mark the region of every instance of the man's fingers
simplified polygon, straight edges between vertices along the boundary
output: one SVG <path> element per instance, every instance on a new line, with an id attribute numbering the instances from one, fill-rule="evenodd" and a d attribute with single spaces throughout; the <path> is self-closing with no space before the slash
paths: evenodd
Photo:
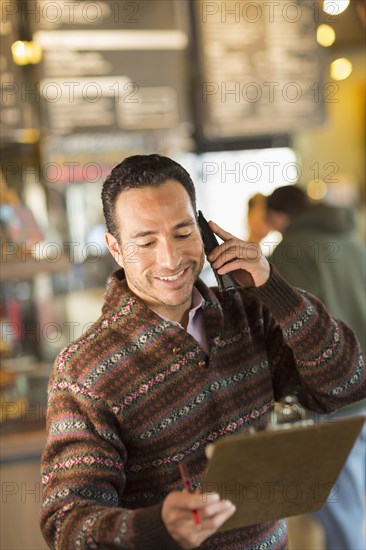
<path id="1" fill-rule="evenodd" d="M 228 519 L 235 513 L 236 509 L 235 505 L 228 501 L 222 501 L 219 506 L 215 506 L 215 511 L 212 509 L 209 515 L 204 515 L 201 511 L 200 515 L 201 523 L 198 528 L 200 531 L 200 535 L 205 538 L 211 535 L 219 529 L 227 519 Z"/>
<path id="2" fill-rule="evenodd" d="M 198 493 L 200 492 L 191 493 L 186 490 L 178 492 L 170 493 L 169 497 L 170 507 L 175 510 L 180 514 L 191 517 L 192 511 L 195 510 L 199 511 L 202 516 L 208 518 L 220 512 L 225 511 L 233 505 L 229 500 L 221 500 L 219 493 Z"/>
<path id="3" fill-rule="evenodd" d="M 226 241 L 232 238 L 235 238 L 232 234 L 226 231 L 217 224 L 211 220 L 208 223 L 212 230 L 224 241 Z"/>
<path id="4" fill-rule="evenodd" d="M 179 510 L 179 514 L 182 522 L 193 524 L 191 523 L 195 521 L 193 515 L 193 510 L 196 510 L 200 519 L 200 529 L 204 530 L 208 529 L 210 530 L 214 528 L 219 518 L 224 517 L 224 520 L 235 512 L 235 506 L 229 501 L 220 501 L 208 504 L 201 500 L 201 504 L 191 508 L 192 504 L 190 504 L 190 510 L 184 509 Z"/>
<path id="5" fill-rule="evenodd" d="M 215 260 L 222 254 L 226 252 L 231 249 L 234 250 L 238 247 L 238 241 L 234 239 L 230 238 L 230 239 L 220 244 L 214 249 L 212 251 L 208 256 L 208 258 L 211 263 Z"/>
<path id="6" fill-rule="evenodd" d="M 230 515 L 235 512 L 235 507 L 232 502 L 227 500 L 223 500 L 215 503 L 207 504 L 204 509 L 201 510 L 201 520 L 209 520 L 213 518 L 222 514 L 230 513 Z"/>
<path id="7" fill-rule="evenodd" d="M 195 529 L 201 530 L 201 535 L 205 535 L 206 531 L 208 536 L 218 529 L 229 517 L 235 513 L 236 509 L 235 505 L 229 501 L 221 501 L 208 504 L 204 504 L 203 508 L 196 508 L 199 515 L 200 521 L 199 525 L 195 524 Z M 192 528 L 192 525 L 195 521 L 191 510 L 182 510 L 180 513 L 181 526 L 183 523 Z"/>
<path id="8" fill-rule="evenodd" d="M 268 280 L 270 273 L 270 265 L 261 250 L 258 244 L 241 240 L 224 230 L 214 222 L 210 221 L 209 224 L 211 228 L 224 242 L 214 248 L 212 252 L 208 255 L 208 259 L 212 267 L 217 270 L 220 275 L 231 273 L 235 280 L 242 286 L 246 288 L 253 287 L 258 287 L 264 284 Z"/>
<path id="9" fill-rule="evenodd" d="M 225 508 L 215 514 L 202 522 L 203 529 L 209 530 L 212 532 L 214 532 L 222 526 L 224 522 L 228 519 L 235 513 L 236 509 L 235 504 L 234 506 L 230 501 Z"/>
<path id="10" fill-rule="evenodd" d="M 213 504 L 221 502 L 219 493 L 207 493 L 203 494 L 199 492 L 191 493 L 185 489 L 182 491 L 170 493 L 169 498 L 172 507 L 182 510 L 186 511 L 187 510 L 191 511 L 196 509 L 199 510 Z"/>
<path id="11" fill-rule="evenodd" d="M 226 263 L 237 259 L 252 263 L 259 261 L 262 254 L 262 252 L 259 246 L 253 243 L 245 244 L 247 243 L 235 241 L 235 242 L 229 241 L 231 242 L 224 243 L 214 251 L 214 256 L 209 257 L 212 267 L 218 269 Z"/>
<path id="12" fill-rule="evenodd" d="M 170 493 L 164 500 L 162 508 L 162 519 L 170 535 L 179 543 L 182 548 L 189 549 L 198 547 L 205 540 L 210 536 L 235 512 L 235 507 L 230 501 L 222 501 L 217 493 L 201 493 L 197 492 L 193 493 L 184 490 Z M 193 513 L 195 509 L 199 516 L 199 523 L 197 523 Z"/>

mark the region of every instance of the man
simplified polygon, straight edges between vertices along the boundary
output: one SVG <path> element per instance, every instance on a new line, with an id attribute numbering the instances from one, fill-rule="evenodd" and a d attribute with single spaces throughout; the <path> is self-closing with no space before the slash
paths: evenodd
<path id="1" fill-rule="evenodd" d="M 199 488 L 205 466 L 204 446 L 222 437 L 248 429 L 266 427 L 275 399 L 293 392 L 307 408 L 326 412 L 360 398 L 364 363 L 358 343 L 348 326 L 332 319 L 317 300 L 287 284 L 253 245 L 235 238 L 211 221 L 210 226 L 224 242 L 211 252 L 208 260 L 222 274 L 231 272 L 239 285 L 234 297 L 228 301 L 205 286 L 198 278 L 205 256 L 197 222 L 194 185 L 188 173 L 173 160 L 157 155 L 131 156 L 115 167 L 103 185 L 102 198 L 107 227 L 106 242 L 120 269 L 109 277 L 102 316 L 82 337 L 64 349 L 56 360 L 49 387 L 48 437 L 42 460 L 44 499 L 40 526 L 49 545 L 57 549 L 122 548 L 161 550 L 183 548 L 233 549 L 263 547 L 286 548 L 286 526 L 283 520 L 218 533 L 218 529 L 235 511 L 235 505 L 216 496 L 183 490 L 178 464 L 187 462 L 195 489 Z M 199 513 L 200 525 L 195 524 L 193 510 Z M 248 280 L 255 282 L 251 288 L 244 288 Z"/>
<path id="2" fill-rule="evenodd" d="M 296 186 L 285 186 L 275 190 L 267 199 L 267 219 L 272 228 L 282 233 L 283 239 L 274 251 L 271 262 L 290 283 L 312 293 L 323 302 L 331 314 L 347 323 L 358 337 L 364 351 L 366 347 L 366 299 L 365 292 L 366 270 L 366 256 L 365 245 L 355 234 L 355 219 L 351 209 L 312 202 L 301 188 Z M 353 550 L 366 548 L 365 533 L 365 470 L 366 454 L 365 427 L 350 454 L 328 502 L 316 515 L 325 530 L 326 548 L 333 550 Z M 366 413 L 365 400 L 341 410 L 333 418 Z"/>

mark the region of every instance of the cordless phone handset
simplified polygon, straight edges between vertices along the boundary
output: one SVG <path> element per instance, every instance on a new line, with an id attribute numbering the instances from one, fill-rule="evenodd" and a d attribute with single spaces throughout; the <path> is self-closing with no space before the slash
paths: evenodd
<path id="1" fill-rule="evenodd" d="M 206 256 L 208 256 L 213 249 L 219 245 L 218 241 L 214 233 L 208 224 L 201 211 L 198 211 L 198 221 L 200 228 Z M 236 286 L 234 280 L 230 274 L 224 274 L 222 275 L 218 274 L 216 270 L 212 268 L 218 284 L 219 291 L 224 293 L 231 294 L 236 291 Z"/>

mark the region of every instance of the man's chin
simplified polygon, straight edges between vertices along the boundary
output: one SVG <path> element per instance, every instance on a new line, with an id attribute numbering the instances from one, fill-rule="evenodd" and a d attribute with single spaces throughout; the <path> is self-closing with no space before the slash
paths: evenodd
<path id="1" fill-rule="evenodd" d="M 177 290 L 174 292 L 170 292 L 160 296 L 160 301 L 168 306 L 181 306 L 185 304 L 190 302 L 192 297 L 192 292 L 193 287 L 188 291 L 181 293 Z"/>

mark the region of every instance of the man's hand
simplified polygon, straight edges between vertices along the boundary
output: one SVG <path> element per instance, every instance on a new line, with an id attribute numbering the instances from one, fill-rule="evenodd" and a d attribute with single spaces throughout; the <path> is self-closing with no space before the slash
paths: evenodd
<path id="1" fill-rule="evenodd" d="M 222 501 L 217 493 L 208 494 L 192 493 L 184 490 L 180 492 L 172 492 L 165 498 L 162 509 L 162 519 L 171 537 L 184 549 L 190 549 L 198 547 L 222 525 L 236 510 L 235 506 L 229 501 Z M 200 520 L 200 525 L 196 524 L 194 519 L 193 510 L 197 510 Z"/>
<path id="2" fill-rule="evenodd" d="M 220 275 L 227 273 L 231 273 L 235 280 L 244 287 L 256 286 L 257 287 L 262 285 L 268 280 L 270 273 L 270 266 L 267 260 L 263 254 L 259 245 L 241 240 L 224 230 L 214 222 L 210 221 L 209 224 L 211 228 L 224 242 L 218 246 L 209 254 L 208 258 L 213 268 L 217 270 Z"/>

